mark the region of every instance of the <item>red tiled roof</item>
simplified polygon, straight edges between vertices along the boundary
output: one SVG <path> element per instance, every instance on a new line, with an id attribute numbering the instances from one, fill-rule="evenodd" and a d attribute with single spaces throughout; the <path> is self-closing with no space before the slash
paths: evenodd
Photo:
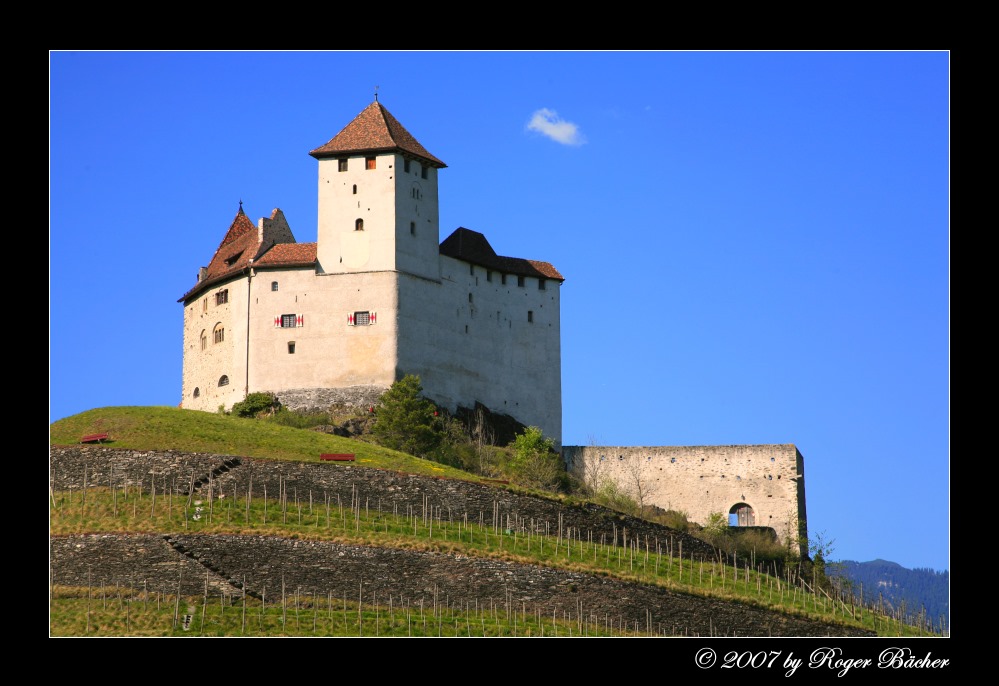
<path id="1" fill-rule="evenodd" d="M 262 245 L 257 227 L 246 216 L 241 205 L 237 214 L 206 270 L 204 277 L 177 301 L 182 302 L 215 284 L 219 283 L 239 274 L 249 268 L 252 260 L 254 266 L 307 266 L 315 264 L 317 243 L 270 243 Z"/>
<path id="2" fill-rule="evenodd" d="M 440 244 L 440 254 L 484 267 L 511 274 L 553 279 L 561 281 L 565 280 L 554 266 L 546 262 L 510 257 L 498 256 L 482 233 L 460 227 Z"/>
<path id="3" fill-rule="evenodd" d="M 238 271 L 248 265 L 250 260 L 256 257 L 259 246 L 259 240 L 257 228 L 248 218 L 241 207 L 207 268 L 206 279 L 214 280 L 228 273 Z"/>
<path id="4" fill-rule="evenodd" d="M 241 202 L 239 210 L 231 225 L 219 246 L 219 250 L 227 244 L 235 241 L 249 233 L 256 234 L 257 228 L 250 219 L 244 213 Z"/>
<path id="5" fill-rule="evenodd" d="M 445 163 L 427 151 L 395 118 L 383 105 L 375 101 L 364 110 L 325 145 L 310 151 L 310 155 L 318 159 L 343 156 L 353 153 L 400 150 L 421 159 L 438 168 L 446 167 Z"/>
<path id="6" fill-rule="evenodd" d="M 317 256 L 317 243 L 289 243 L 275 244 L 253 263 L 255 267 L 310 265 L 315 263 Z"/>

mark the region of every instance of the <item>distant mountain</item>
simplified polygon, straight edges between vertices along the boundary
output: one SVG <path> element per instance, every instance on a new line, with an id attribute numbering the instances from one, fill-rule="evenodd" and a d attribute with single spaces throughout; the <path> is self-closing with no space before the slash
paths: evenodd
<path id="1" fill-rule="evenodd" d="M 830 565 L 829 574 L 848 584 L 858 599 L 862 592 L 865 603 L 883 603 L 886 609 L 903 610 L 907 617 L 918 616 L 925 607 L 926 617 L 938 631 L 941 625 L 949 630 L 949 571 L 938 571 L 928 568 L 908 569 L 894 562 L 878 559 L 870 562 L 842 561 Z"/>

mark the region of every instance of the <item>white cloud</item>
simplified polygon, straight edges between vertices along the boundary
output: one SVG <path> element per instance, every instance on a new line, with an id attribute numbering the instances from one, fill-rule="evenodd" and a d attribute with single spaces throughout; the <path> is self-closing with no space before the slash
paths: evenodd
<path id="1" fill-rule="evenodd" d="M 561 119 L 555 111 L 543 108 L 534 112 L 527 126 L 528 130 L 536 131 L 559 143 L 567 145 L 581 145 L 586 142 L 577 125 Z"/>

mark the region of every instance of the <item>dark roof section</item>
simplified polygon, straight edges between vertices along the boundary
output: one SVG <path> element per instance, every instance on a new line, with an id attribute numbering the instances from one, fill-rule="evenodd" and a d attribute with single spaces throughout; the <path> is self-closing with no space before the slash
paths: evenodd
<path id="1" fill-rule="evenodd" d="M 244 272 L 250 267 L 252 260 L 253 266 L 274 267 L 313 266 L 316 261 L 316 243 L 282 243 L 276 244 L 271 241 L 261 245 L 260 233 L 255 225 L 248 219 L 241 206 L 230 227 L 205 271 L 204 275 L 195 286 L 183 295 L 177 302 L 183 302 L 214 285 L 227 280 Z"/>
<path id="2" fill-rule="evenodd" d="M 442 168 L 448 166 L 424 148 L 395 118 L 383 105 L 376 101 L 365 109 L 325 145 L 310 151 L 310 155 L 317 159 L 346 156 L 352 154 L 368 152 L 385 152 L 397 150 L 423 160 L 433 167 Z"/>
<path id="3" fill-rule="evenodd" d="M 440 254 L 498 271 L 518 275 L 564 281 L 564 278 L 551 263 L 511 257 L 498 256 L 483 234 L 460 226 L 440 244 Z"/>

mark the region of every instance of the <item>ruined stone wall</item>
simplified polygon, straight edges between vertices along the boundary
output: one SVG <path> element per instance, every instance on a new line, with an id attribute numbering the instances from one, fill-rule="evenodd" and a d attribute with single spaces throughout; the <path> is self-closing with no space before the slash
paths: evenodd
<path id="1" fill-rule="evenodd" d="M 564 446 L 563 453 L 568 469 L 593 486 L 609 478 L 642 504 L 685 512 L 690 520 L 704 525 L 711 513 L 719 512 L 726 516 L 741 506 L 748 505 L 753 513 L 749 525 L 772 527 L 782 541 L 797 537 L 803 542 L 807 536 L 803 457 L 793 444 L 771 445 L 621 447 L 617 446 Z"/>

